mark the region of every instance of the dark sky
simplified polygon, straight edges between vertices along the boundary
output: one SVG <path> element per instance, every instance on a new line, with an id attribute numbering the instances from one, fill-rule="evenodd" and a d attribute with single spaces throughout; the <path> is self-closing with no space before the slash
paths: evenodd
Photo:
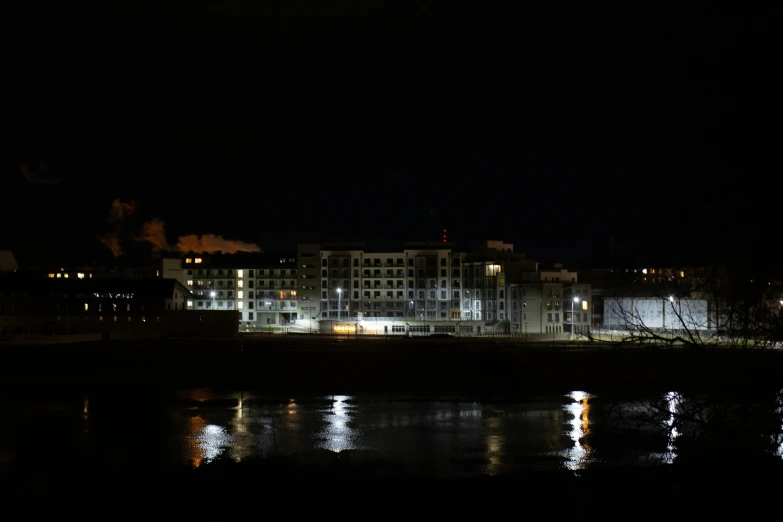
<path id="1" fill-rule="evenodd" d="M 779 62 L 773 23 L 781 9 L 714 7 L 711 2 L 679 1 L 676 7 L 650 2 L 613 11 L 590 3 L 508 7 L 428 1 L 106 2 L 24 2 L 12 18 L 13 51 L 4 83 L 10 86 L 11 149 L 2 180 L 5 243 L 48 244 L 59 254 L 96 251 L 95 236 L 112 228 L 105 221 L 112 199 L 137 202 L 137 220 L 163 219 L 170 241 L 183 234 L 218 234 L 273 250 L 311 240 L 436 239 L 444 226 L 456 242 L 501 238 L 538 257 L 572 260 L 605 256 L 613 236 L 616 250 L 632 253 L 671 253 L 772 248 L 766 239 L 777 235 L 779 161 L 772 152 L 779 143 Z M 65 178 L 61 184 L 29 183 L 18 168 L 21 160 L 34 166 L 45 158 L 50 176 Z"/>

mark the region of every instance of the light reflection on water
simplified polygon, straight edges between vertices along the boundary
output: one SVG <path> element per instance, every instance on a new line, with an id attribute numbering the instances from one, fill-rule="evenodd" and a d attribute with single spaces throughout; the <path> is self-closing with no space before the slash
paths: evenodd
<path id="1" fill-rule="evenodd" d="M 361 401 L 353 405 L 355 397 L 340 395 L 300 401 L 292 398 L 280 403 L 248 407 L 245 401 L 253 395 L 240 393 L 235 408 L 173 408 L 175 426 L 183 421 L 177 438 L 184 449 L 182 456 L 196 467 L 220 457 L 239 461 L 250 456 L 294 455 L 322 449 L 338 453 L 348 450 L 370 450 L 413 462 L 416 468 L 426 468 L 428 472 L 447 475 L 476 474 L 498 475 L 510 469 L 514 458 L 520 456 L 545 456 L 566 451 L 569 461 L 581 462 L 578 452 L 588 450 L 575 438 L 577 448 L 565 449 L 557 435 L 572 422 L 560 414 L 559 404 L 547 402 L 514 404 L 503 408 L 471 401 Z"/>
<path id="2" fill-rule="evenodd" d="M 358 442 L 360 439 L 360 431 L 349 427 L 350 417 L 350 405 L 344 402 L 353 398 L 349 396 L 338 395 L 333 398 L 333 404 L 331 408 L 323 411 L 324 427 L 315 435 L 315 447 L 326 449 L 336 452 L 352 449 L 360 449 Z"/>
<path id="3" fill-rule="evenodd" d="M 667 427 L 667 450 L 663 457 L 664 462 L 668 464 L 672 464 L 677 456 L 674 444 L 675 440 L 680 434 L 675 423 L 678 408 L 680 401 L 679 395 L 675 392 L 668 392 L 666 395 L 666 399 L 670 416 L 665 422 Z"/>
<path id="4" fill-rule="evenodd" d="M 573 446 L 562 453 L 567 459 L 564 463 L 565 467 L 572 471 L 583 469 L 590 463 L 592 450 L 582 439 L 589 434 L 590 426 L 589 414 L 590 408 L 589 400 L 591 396 L 585 392 L 581 391 L 573 391 L 567 395 L 575 402 L 563 406 L 563 408 L 574 416 L 570 421 L 570 431 L 567 433 L 573 442 Z"/>
<path id="5" fill-rule="evenodd" d="M 776 411 L 780 419 L 781 419 L 780 430 L 776 435 L 776 439 L 772 443 L 777 445 L 776 456 L 783 458 L 783 388 L 778 393 L 776 398 L 778 407 L 777 407 Z"/>
<path id="6" fill-rule="evenodd" d="M 652 413 L 654 422 L 645 428 L 650 435 L 666 429 L 667 439 L 644 438 L 638 447 L 634 439 L 623 439 L 608 446 L 601 437 L 607 433 L 606 403 L 584 391 L 573 391 L 566 396 L 532 399 L 527 402 L 499 403 L 464 400 L 417 400 L 364 396 L 292 397 L 273 400 L 250 393 L 199 390 L 166 404 L 168 416 L 159 427 L 172 443 L 169 458 L 189 462 L 196 467 L 220 458 L 241 461 L 250 457 L 299 456 L 317 450 L 338 453 L 359 450 L 361 455 L 379 454 L 416 472 L 451 476 L 470 475 L 499 475 L 532 465 L 576 471 L 597 464 L 674 462 L 677 458 L 678 439 L 691 437 L 677 414 L 689 405 L 678 391 L 667 393 L 654 402 L 639 401 L 619 404 L 628 411 L 636 404 Z M 113 411 L 105 397 L 81 397 L 71 406 L 68 414 L 56 404 L 31 403 L 6 410 L 6 417 L 14 414 L 21 440 L 30 440 L 46 430 L 60 429 L 64 433 L 86 433 L 83 444 L 107 447 L 136 433 L 136 427 L 119 421 L 123 408 Z M 783 458 L 783 393 L 781 389 L 774 425 L 781 427 L 779 433 L 764 433 L 774 438 L 765 450 Z M 15 438 L 0 436 L 0 452 L 17 452 Z M 155 442 L 142 446 L 154 457 Z M 74 418 L 73 428 L 65 419 Z M 355 453 L 345 456 L 350 462 Z"/>

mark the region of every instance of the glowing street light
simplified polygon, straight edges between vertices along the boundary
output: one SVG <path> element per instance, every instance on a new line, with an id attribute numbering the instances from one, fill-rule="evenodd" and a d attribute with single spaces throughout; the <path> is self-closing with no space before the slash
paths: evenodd
<path id="1" fill-rule="evenodd" d="M 578 303 L 580 298 L 578 297 L 580 296 L 575 296 L 572 300 L 571 307 L 571 324 L 570 339 L 573 340 L 574 322 L 574 303 Z"/>
<path id="2" fill-rule="evenodd" d="M 338 321 L 340 320 L 341 316 L 341 296 L 342 290 L 341 288 L 337 288 L 338 298 L 338 315 L 337 317 Z"/>
<path id="3" fill-rule="evenodd" d="M 212 299 L 212 309 L 216 308 L 215 307 L 215 295 L 216 295 L 215 291 L 211 291 L 210 294 L 210 295 Z"/>

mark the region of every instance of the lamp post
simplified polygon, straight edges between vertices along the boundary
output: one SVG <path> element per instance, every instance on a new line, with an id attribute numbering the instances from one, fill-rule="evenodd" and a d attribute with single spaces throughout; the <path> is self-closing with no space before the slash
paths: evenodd
<path id="1" fill-rule="evenodd" d="M 571 329 L 570 334 L 571 340 L 573 340 L 574 322 L 574 303 L 580 302 L 579 301 L 579 296 L 574 296 L 571 303 Z"/>
<path id="2" fill-rule="evenodd" d="M 337 288 L 338 298 L 338 315 L 337 317 L 338 321 L 340 320 L 341 316 L 341 295 L 342 291 L 341 288 Z"/>
<path id="3" fill-rule="evenodd" d="M 212 299 L 212 309 L 216 308 L 215 307 L 215 291 L 211 291 L 210 294 L 210 295 Z"/>

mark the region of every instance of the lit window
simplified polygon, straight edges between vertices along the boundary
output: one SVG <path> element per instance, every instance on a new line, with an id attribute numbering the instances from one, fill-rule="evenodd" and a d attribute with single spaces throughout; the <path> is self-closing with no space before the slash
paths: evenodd
<path id="1" fill-rule="evenodd" d="M 55 276 L 55 274 L 53 273 L 51 273 L 49 274 L 48 275 L 49 278 L 54 278 Z"/>
<path id="2" fill-rule="evenodd" d="M 195 258 L 195 260 L 194 260 L 196 264 L 198 264 L 202 263 L 202 258 Z"/>
<path id="3" fill-rule="evenodd" d="M 237 308 L 238 310 L 242 310 L 243 308 L 243 301 L 238 301 L 237 304 Z"/>
<path id="4" fill-rule="evenodd" d="M 192 300 L 188 300 L 187 303 L 187 307 L 193 307 L 193 302 Z"/>
<path id="5" fill-rule="evenodd" d="M 77 273 L 77 277 L 80 279 L 83 279 L 84 277 L 84 273 Z"/>
<path id="6" fill-rule="evenodd" d="M 684 271 L 680 271 L 680 277 L 683 278 L 684 278 Z"/>
<path id="7" fill-rule="evenodd" d="M 501 269 L 500 265 L 490 264 L 491 265 L 486 265 L 485 270 L 485 275 L 488 277 L 497 275 L 501 270 Z"/>
<path id="8" fill-rule="evenodd" d="M 160 277 L 160 271 L 158 270 L 156 270 L 156 277 Z"/>
<path id="9" fill-rule="evenodd" d="M 88 311 L 88 303 L 84 303 L 84 311 Z"/>
<path id="10" fill-rule="evenodd" d="M 188 280 L 187 282 L 187 286 L 192 286 L 193 284 L 193 280 Z"/>
<path id="11" fill-rule="evenodd" d="M 237 272 L 237 276 L 238 278 L 242 278 L 243 276 L 243 272 L 245 272 L 241 269 L 238 269 Z"/>
<path id="12" fill-rule="evenodd" d="M 192 263 L 192 259 L 190 258 L 186 258 L 185 261 L 186 264 L 188 264 Z"/>
<path id="13" fill-rule="evenodd" d="M 113 321 L 116 322 L 117 322 L 117 316 L 113 316 Z"/>
<path id="14" fill-rule="evenodd" d="M 57 273 L 56 276 L 57 278 L 61 278 L 61 274 L 59 273 Z"/>
<path id="15" fill-rule="evenodd" d="M 89 277 L 90 278 L 92 278 L 92 274 L 90 272 Z"/>
<path id="16" fill-rule="evenodd" d="M 238 280 L 237 283 L 237 288 L 243 288 L 243 282 L 242 280 Z"/>
<path id="17" fill-rule="evenodd" d="M 127 304 L 126 307 L 126 311 L 130 311 L 130 304 Z"/>
<path id="18" fill-rule="evenodd" d="M 290 293 L 292 297 L 296 297 L 297 293 L 295 290 L 291 291 Z"/>
<path id="19" fill-rule="evenodd" d="M 69 276 L 68 272 L 67 274 L 66 272 L 64 275 L 64 278 L 68 278 Z"/>
<path id="20" fill-rule="evenodd" d="M 239 299 L 243 299 L 243 291 L 239 290 L 237 294 L 238 298 Z"/>
<path id="21" fill-rule="evenodd" d="M 103 316 L 99 316 L 99 321 L 103 321 Z"/>
<path id="22" fill-rule="evenodd" d="M 588 310 L 588 302 L 585 300 L 583 300 L 582 303 L 582 310 Z"/>

